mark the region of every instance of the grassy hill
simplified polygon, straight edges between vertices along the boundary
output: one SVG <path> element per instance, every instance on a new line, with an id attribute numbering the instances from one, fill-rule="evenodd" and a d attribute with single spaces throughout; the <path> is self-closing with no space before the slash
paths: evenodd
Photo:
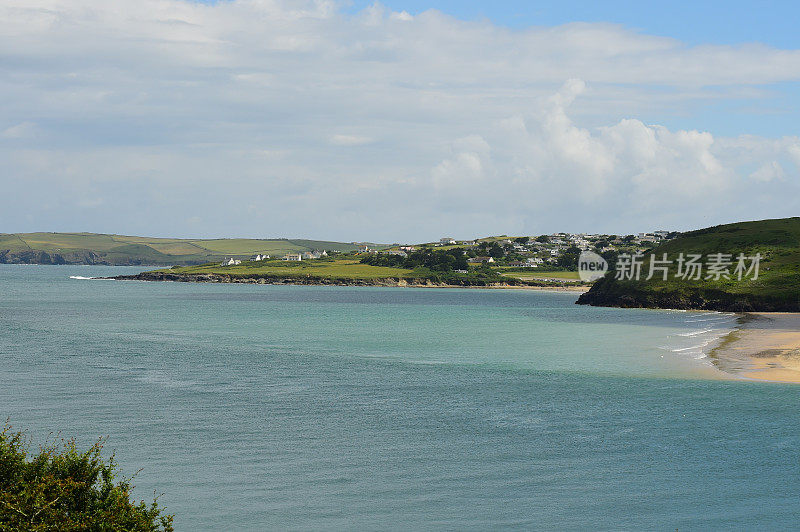
<path id="1" fill-rule="evenodd" d="M 655 248 L 643 261 L 640 280 L 617 280 L 613 271 L 596 282 L 590 290 L 579 298 L 578 303 L 605 306 L 727 310 L 732 311 L 800 311 L 800 217 L 736 223 L 688 232 Z M 703 267 L 701 280 L 690 280 L 676 277 L 678 269 L 677 259 L 680 254 L 702 254 Z M 709 278 L 706 266 L 709 254 L 731 254 L 733 263 L 730 267 L 730 278 Z M 744 275 L 740 281 L 734 273 L 737 262 L 736 257 L 741 253 L 748 256 L 762 255 L 757 279 Z M 664 253 L 674 262 L 669 268 L 667 281 L 657 270 L 652 279 L 646 280 L 653 256 L 662 259 Z"/>
<path id="2" fill-rule="evenodd" d="M 280 277 L 310 277 L 334 279 L 375 279 L 401 277 L 415 277 L 414 272 L 409 269 L 375 266 L 360 263 L 359 258 L 349 258 L 334 260 L 316 260 L 294 261 L 272 260 L 254 262 L 246 261 L 239 265 L 231 266 L 221 266 L 217 264 L 207 264 L 198 266 L 174 267 L 168 270 L 163 270 L 175 274 L 217 274 L 238 277 L 271 276 Z"/>
<path id="3" fill-rule="evenodd" d="M 324 249 L 343 252 L 357 250 L 357 245 L 350 243 L 308 240 L 270 239 L 173 239 L 87 233 L 18 233 L 14 234 L 0 234 L 0 263 L 66 264 L 157 265 L 188 265 L 219 261 L 225 257 L 248 258 L 257 253 L 277 255 Z"/>
<path id="4" fill-rule="evenodd" d="M 120 280 L 131 279 L 153 281 L 162 281 L 282 284 L 366 285 L 389 286 L 501 286 L 532 284 L 539 286 L 547 283 L 528 283 L 499 275 L 494 271 L 485 271 L 473 268 L 467 273 L 452 271 L 435 271 L 422 267 L 413 269 L 401 267 L 373 265 L 362 263 L 360 256 L 348 255 L 344 257 L 297 261 L 268 260 L 264 261 L 243 261 L 240 265 L 222 266 L 217 262 L 195 266 L 175 266 L 171 268 L 113 277 Z"/>

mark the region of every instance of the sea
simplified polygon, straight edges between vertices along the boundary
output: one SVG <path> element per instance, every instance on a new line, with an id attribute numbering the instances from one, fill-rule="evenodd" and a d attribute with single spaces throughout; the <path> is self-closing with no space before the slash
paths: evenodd
<path id="1" fill-rule="evenodd" d="M 736 324 L 735 314 L 576 306 L 577 293 L 516 290 L 206 284 L 100 280 L 95 277 L 135 273 L 148 268 L 0 265 L 0 415 L 38 445 L 73 436 L 84 448 L 106 436 L 105 455 L 113 454 L 127 476 L 135 474 L 135 498 L 158 502 L 175 516 L 176 530 L 614 530 L 791 529 L 800 521 L 800 386 L 759 382 L 718 371 L 708 353 Z"/>

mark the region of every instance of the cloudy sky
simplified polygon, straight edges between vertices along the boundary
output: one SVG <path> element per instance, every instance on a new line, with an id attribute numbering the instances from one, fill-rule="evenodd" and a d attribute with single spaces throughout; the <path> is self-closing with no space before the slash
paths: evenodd
<path id="1" fill-rule="evenodd" d="M 83 231 L 178 237 L 244 236 L 397 242 L 560 231 L 626 233 L 657 229 L 682 230 L 732 221 L 800 215 L 800 38 L 794 26 L 800 12 L 791 2 L 776 2 L 757 12 L 729 2 L 675 3 L 654 8 L 631 2 L 505 2 L 393 0 L 383 3 L 324 0 L 238 0 L 199 2 L 184 0 L 3 0 L 0 4 L 0 232 Z"/>

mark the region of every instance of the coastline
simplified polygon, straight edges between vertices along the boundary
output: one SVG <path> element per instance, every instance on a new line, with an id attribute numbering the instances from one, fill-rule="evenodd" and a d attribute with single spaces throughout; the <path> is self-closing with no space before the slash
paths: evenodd
<path id="1" fill-rule="evenodd" d="M 725 337 L 721 343 L 710 352 L 709 356 L 721 370 L 746 379 L 762 381 L 800 384 L 800 313 L 776 312 L 753 312 L 741 314 L 739 326 Z"/>
<path id="2" fill-rule="evenodd" d="M 213 274 L 180 274 L 157 271 L 149 271 L 133 275 L 125 275 L 102 278 L 113 280 L 133 280 L 153 282 L 182 282 L 240 284 L 286 285 L 356 286 L 401 287 L 432 288 L 507 289 L 533 290 L 582 293 L 590 289 L 587 285 L 561 284 L 549 282 L 491 283 L 481 284 L 465 282 L 464 284 L 452 284 L 436 282 L 423 278 L 341 278 L 282 276 L 265 275 L 253 276 L 244 276 Z"/>

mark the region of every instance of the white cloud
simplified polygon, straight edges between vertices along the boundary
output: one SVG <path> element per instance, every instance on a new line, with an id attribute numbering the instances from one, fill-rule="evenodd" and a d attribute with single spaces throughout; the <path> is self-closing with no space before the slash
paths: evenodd
<path id="1" fill-rule="evenodd" d="M 756 171 L 750 174 L 749 178 L 762 182 L 768 182 L 778 179 L 782 179 L 785 177 L 785 173 L 779 162 L 775 161 L 771 161 L 763 165 Z"/>
<path id="2" fill-rule="evenodd" d="M 0 137 L 7 139 L 21 139 L 34 137 L 36 133 L 36 126 L 33 122 L 25 121 L 7 128 L 0 133 Z"/>
<path id="3" fill-rule="evenodd" d="M 545 187 L 549 193 L 569 194 L 588 203 L 597 201 L 607 195 L 619 196 L 619 186 L 625 186 L 625 196 L 638 201 L 647 201 L 652 195 L 690 196 L 707 189 L 725 185 L 725 172 L 721 164 L 711 152 L 713 141 L 711 134 L 692 131 L 672 132 L 663 127 L 647 125 L 638 120 L 624 119 L 616 124 L 592 131 L 575 125 L 567 113 L 569 106 L 585 87 L 580 81 L 571 80 L 557 93 L 546 101 L 538 111 L 530 116 L 504 120 L 489 143 L 482 139 L 483 154 L 493 150 L 496 154 L 491 161 L 471 165 L 466 173 L 476 174 L 484 167 L 492 167 L 498 176 L 506 176 L 507 185 L 525 189 Z M 457 174 L 464 173 L 465 165 L 456 162 L 473 153 L 465 150 L 437 165 L 433 172 L 435 182 L 442 181 L 442 173 L 446 168 Z"/>
<path id="4" fill-rule="evenodd" d="M 762 46 L 688 46 L 674 39 L 641 34 L 617 25 L 581 23 L 513 30 L 484 22 L 463 22 L 433 10 L 413 16 L 375 4 L 352 17 L 341 13 L 338 2 L 321 0 L 236 0 L 206 4 L 175 0 L 6 0 L 0 4 L 0 49 L 4 50 L 4 72 L 0 80 L 2 138 L 0 152 L 5 164 L 0 184 L 18 199 L 0 215 L 4 230 L 56 230 L 82 223 L 84 229 L 135 233 L 210 234 L 302 235 L 325 238 L 389 240 L 430 238 L 442 232 L 464 235 L 562 229 L 618 231 L 667 224 L 679 228 L 767 214 L 776 216 L 796 209 L 800 138 L 771 139 L 749 135 L 730 138 L 692 129 L 692 106 L 729 98 L 761 101 L 770 97 L 769 84 L 800 79 L 800 52 Z M 635 116 L 687 116 L 685 130 L 657 126 Z M 81 196 L 104 198 L 93 210 L 94 219 L 73 211 Z M 248 224 L 228 214 L 253 203 Z M 37 226 L 13 226 L 33 211 Z M 316 217 L 285 216 L 300 209 Z"/>

